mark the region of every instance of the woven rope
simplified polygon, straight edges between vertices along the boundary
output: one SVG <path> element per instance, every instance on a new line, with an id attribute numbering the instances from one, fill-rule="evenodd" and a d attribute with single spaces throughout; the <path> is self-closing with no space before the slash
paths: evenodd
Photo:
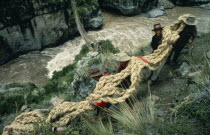
<path id="1" fill-rule="evenodd" d="M 36 112 L 26 112 L 28 113 L 23 113 L 16 117 L 14 121 L 9 125 L 4 128 L 3 133 L 2 135 L 6 135 L 10 134 L 7 132 L 12 129 L 12 133 L 14 133 L 18 135 L 18 134 L 27 132 L 30 133 L 28 132 L 32 132 L 34 131 L 34 127 L 33 124 L 37 122 L 43 121 L 45 120 L 43 116 L 40 113 Z"/>
<path id="2" fill-rule="evenodd" d="M 89 103 L 89 99 L 98 102 L 108 102 L 112 104 L 123 102 L 133 94 L 136 90 L 143 79 L 141 72 L 143 68 L 147 68 L 153 71 L 158 69 L 162 62 L 166 59 L 171 52 L 172 48 L 172 45 L 168 45 L 168 40 L 176 41 L 179 37 L 179 33 L 184 29 L 185 25 L 182 20 L 191 14 L 186 14 L 179 17 L 178 20 L 169 26 L 164 28 L 163 33 L 163 40 L 161 45 L 159 45 L 158 49 L 151 54 L 143 57 L 149 61 L 149 63 L 146 63 L 140 59 L 135 57 L 132 57 L 128 65 L 124 70 L 119 73 L 101 78 L 97 84 L 93 92 L 87 97 L 85 101 L 77 102 L 65 102 L 54 107 L 49 114 L 46 121 L 56 127 L 67 125 L 70 121 L 78 115 L 87 111 L 93 110 L 94 106 Z M 32 117 L 36 115 L 30 115 L 20 114 L 15 120 L 12 124 L 4 128 L 4 133 L 7 132 L 7 129 L 12 127 L 16 133 L 24 131 L 34 131 L 33 126 L 30 124 L 34 121 Z M 131 86 L 127 89 L 121 89 L 117 87 L 127 76 L 131 76 Z M 30 118 L 32 121 L 28 121 L 28 123 L 24 124 Z M 27 118 L 22 118 L 23 117 L 29 117 Z"/>

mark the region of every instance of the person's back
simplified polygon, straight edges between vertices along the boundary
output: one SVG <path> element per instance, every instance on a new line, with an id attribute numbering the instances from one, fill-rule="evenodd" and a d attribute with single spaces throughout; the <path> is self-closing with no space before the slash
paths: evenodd
<path id="1" fill-rule="evenodd" d="M 175 46 L 184 46 L 188 43 L 191 38 L 192 38 L 193 41 L 196 37 L 197 35 L 197 30 L 196 26 L 192 25 L 186 25 L 183 31 L 181 33 L 180 31 L 180 35 L 179 33 L 180 37 L 177 41 Z"/>
<path id="2" fill-rule="evenodd" d="M 190 38 L 191 40 L 191 48 L 193 48 L 194 47 L 193 42 L 197 36 L 197 29 L 196 25 L 198 22 L 195 16 L 191 15 L 190 15 L 187 17 L 182 19 L 182 23 L 186 24 L 185 25 L 185 27 L 179 34 L 180 37 L 179 38 L 175 44 L 173 44 L 173 49 L 170 55 L 169 55 L 167 63 L 172 64 L 170 65 L 174 65 L 176 62 L 181 53 L 181 52 L 186 45 L 190 42 Z M 173 55 L 174 54 L 172 63 L 170 63 L 171 56 Z"/>

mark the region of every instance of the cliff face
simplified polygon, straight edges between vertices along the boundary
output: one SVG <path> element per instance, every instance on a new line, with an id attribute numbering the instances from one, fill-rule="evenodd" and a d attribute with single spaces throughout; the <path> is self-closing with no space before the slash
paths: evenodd
<path id="1" fill-rule="evenodd" d="M 65 0 L 60 0 L 55 2 L 54 0 L 2 0 L 0 3 L 0 65 L 17 56 L 26 52 L 33 50 L 39 50 L 48 47 L 54 46 L 66 41 L 67 40 L 74 37 L 78 33 L 72 11 L 71 6 L 69 2 Z M 78 11 L 81 19 L 86 29 L 95 29 L 101 27 L 103 23 L 103 19 L 100 12 L 97 0 L 78 0 L 77 3 Z"/>
<path id="2" fill-rule="evenodd" d="M 148 11 L 157 6 L 157 4 L 158 0 L 99 0 L 100 5 L 104 8 L 111 9 L 121 13 L 121 14 L 126 15 L 134 15 L 147 12 Z"/>

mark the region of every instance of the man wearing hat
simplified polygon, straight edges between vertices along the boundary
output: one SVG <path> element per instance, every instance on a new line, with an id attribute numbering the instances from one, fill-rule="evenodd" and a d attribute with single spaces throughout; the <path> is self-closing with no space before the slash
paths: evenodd
<path id="1" fill-rule="evenodd" d="M 103 76 L 108 76 L 108 74 L 104 74 L 100 71 L 98 67 L 95 67 L 90 70 L 91 74 L 90 72 L 90 77 L 97 81 L 99 81 L 99 79 Z M 96 116 L 100 116 L 101 114 L 101 108 L 100 107 L 104 108 L 108 108 L 112 105 L 109 103 L 103 102 L 99 102 L 89 101 L 90 104 L 97 106 L 97 112 Z"/>
<path id="2" fill-rule="evenodd" d="M 153 51 L 157 49 L 158 47 L 162 42 L 162 37 L 163 39 L 162 33 L 163 27 L 161 27 L 160 23 L 156 24 L 155 23 L 153 30 L 151 30 L 155 32 L 155 34 L 152 39 L 151 46 L 153 49 Z"/>
<path id="3" fill-rule="evenodd" d="M 118 73 L 125 69 L 128 65 L 128 64 L 131 59 L 132 58 L 125 53 L 120 53 L 119 55 L 118 53 L 118 57 L 117 59 L 120 63 L 118 69 Z M 122 81 L 118 87 L 126 89 L 130 87 L 131 83 L 131 77 L 129 76 L 127 77 Z M 139 58 L 146 63 L 149 63 L 149 61 L 148 61 L 144 58 L 140 56 L 134 56 L 138 58 Z M 150 76 L 147 75 L 151 73 L 145 73 L 141 74 L 146 78 Z M 143 71 L 145 72 L 144 69 Z"/>
<path id="4" fill-rule="evenodd" d="M 173 53 L 174 55 L 172 61 L 172 65 L 176 63 L 177 60 L 181 53 L 181 52 L 185 46 L 189 43 L 190 39 L 191 39 L 192 42 L 191 43 L 192 47 L 191 45 L 191 48 L 195 47 L 193 46 L 193 42 L 197 36 L 197 29 L 196 25 L 198 22 L 195 16 L 191 15 L 187 17 L 182 20 L 186 25 L 182 32 L 179 33 L 180 38 L 178 39 L 176 43 L 173 44 L 173 48 L 172 52 L 169 56 L 167 62 L 168 63 L 170 63 L 170 60 Z"/>
<path id="5" fill-rule="evenodd" d="M 118 53 L 118 58 L 117 59 L 120 63 L 118 69 L 118 73 L 119 73 L 127 67 L 129 62 L 131 58 L 130 56 L 129 56 L 125 53 L 120 53 L 119 55 Z M 126 89 L 129 88 L 130 84 L 131 86 L 130 76 L 126 77 L 118 86 L 118 87 Z"/>
<path id="6" fill-rule="evenodd" d="M 120 63 L 119 67 L 118 68 L 118 73 L 125 69 L 128 65 L 128 64 L 130 60 L 132 58 L 125 53 L 120 53 L 119 55 L 118 53 L 118 58 L 117 59 Z"/>

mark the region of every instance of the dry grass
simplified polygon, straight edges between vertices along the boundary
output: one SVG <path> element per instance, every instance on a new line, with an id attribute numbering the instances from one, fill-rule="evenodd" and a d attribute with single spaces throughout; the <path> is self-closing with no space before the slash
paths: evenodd
<path id="1" fill-rule="evenodd" d="M 124 102 L 117 105 L 113 105 L 110 110 L 108 110 L 110 117 L 107 121 L 102 121 L 100 120 L 97 124 L 91 124 L 87 121 L 87 128 L 95 135 L 99 135 L 97 134 L 104 135 L 110 135 L 123 133 L 124 134 L 140 135 L 149 134 L 150 130 L 154 125 L 155 124 L 154 105 L 155 103 L 150 96 L 149 98 L 142 99 L 140 102 L 137 98 L 133 97 L 127 102 L 129 103 Z"/>

